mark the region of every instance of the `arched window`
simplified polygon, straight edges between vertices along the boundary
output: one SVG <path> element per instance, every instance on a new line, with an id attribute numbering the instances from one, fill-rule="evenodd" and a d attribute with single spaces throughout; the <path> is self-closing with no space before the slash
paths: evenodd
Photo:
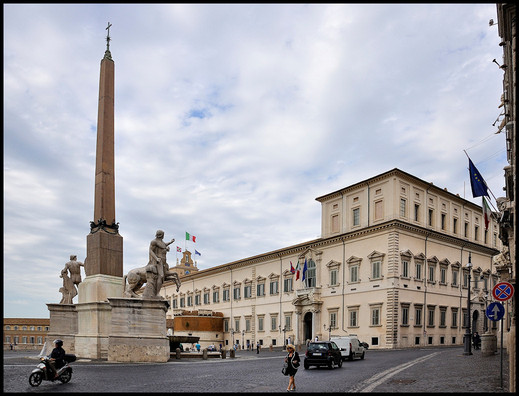
<path id="1" fill-rule="evenodd" d="M 306 287 L 315 287 L 316 285 L 316 266 L 315 262 L 311 259 L 307 262 L 307 269 L 305 281 L 306 283 Z"/>

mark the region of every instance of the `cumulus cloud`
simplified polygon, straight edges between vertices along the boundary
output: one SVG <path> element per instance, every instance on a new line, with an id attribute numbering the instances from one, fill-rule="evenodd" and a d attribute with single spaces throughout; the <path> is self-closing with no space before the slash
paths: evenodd
<path id="1" fill-rule="evenodd" d="M 506 159 L 504 137 L 492 125 L 499 112 L 503 73 L 491 62 L 502 55 L 497 31 L 487 24 L 496 15 L 495 4 L 356 4 L 229 4 L 78 4 L 66 5 L 4 4 L 4 316 L 48 317 L 46 303 L 59 302 L 60 272 L 71 253 L 83 260 L 86 253 L 86 239 L 93 216 L 93 204 L 100 61 L 104 54 L 107 21 L 112 22 L 110 48 L 115 64 L 115 112 L 116 216 L 124 242 L 124 272 L 147 262 L 149 244 L 158 228 L 164 230 L 166 239 L 176 238 L 176 246 L 200 251 L 199 268 L 207 268 L 320 237 L 321 210 L 315 198 L 396 167 L 470 199 L 467 163 L 463 150 L 467 150 L 495 193 L 500 195 Z M 197 236 L 197 245 L 183 240 L 185 231 Z M 172 249 L 168 258 L 171 266 L 181 256 Z"/>

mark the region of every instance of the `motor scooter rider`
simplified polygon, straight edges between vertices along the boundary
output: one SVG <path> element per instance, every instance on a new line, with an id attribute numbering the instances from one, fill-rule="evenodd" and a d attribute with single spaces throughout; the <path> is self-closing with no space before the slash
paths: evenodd
<path id="1" fill-rule="evenodd" d="M 63 340 L 57 339 L 53 342 L 55 347 L 52 351 L 50 357 L 49 365 L 54 375 L 54 379 L 58 377 L 57 370 L 65 365 L 64 359 L 66 352 L 62 347 L 63 345 Z"/>

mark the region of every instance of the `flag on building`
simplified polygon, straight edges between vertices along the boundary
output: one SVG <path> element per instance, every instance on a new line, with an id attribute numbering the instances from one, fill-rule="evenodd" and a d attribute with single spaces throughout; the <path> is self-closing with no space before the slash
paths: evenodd
<path id="1" fill-rule="evenodd" d="M 299 261 L 298 259 L 295 270 L 296 274 L 296 280 L 298 280 L 300 276 L 300 266 Z"/>
<path id="2" fill-rule="evenodd" d="M 469 164 L 470 180 L 473 197 L 488 196 L 488 189 L 486 184 L 482 176 L 473 163 L 469 157 Z"/>
<path id="3" fill-rule="evenodd" d="M 305 262 L 303 270 L 302 279 L 302 281 L 305 281 L 306 277 L 307 267 L 307 260 L 305 257 Z"/>
<path id="4" fill-rule="evenodd" d="M 196 238 L 195 236 L 190 234 L 187 231 L 186 234 L 186 240 L 189 240 L 193 242 L 196 242 Z"/>
<path id="5" fill-rule="evenodd" d="M 290 272 L 293 274 L 295 274 L 295 268 L 294 268 L 292 263 L 290 260 Z"/>
<path id="6" fill-rule="evenodd" d="M 178 245 L 177 247 L 177 252 L 181 252 L 182 251 L 180 247 Z"/>
<path id="7" fill-rule="evenodd" d="M 201 256 L 201 253 L 199 252 L 195 249 L 195 255 Z"/>
<path id="8" fill-rule="evenodd" d="M 485 225 L 485 230 L 488 230 L 488 226 L 490 222 L 491 214 L 491 210 L 486 201 L 484 197 L 482 197 L 482 203 L 483 213 Z"/>

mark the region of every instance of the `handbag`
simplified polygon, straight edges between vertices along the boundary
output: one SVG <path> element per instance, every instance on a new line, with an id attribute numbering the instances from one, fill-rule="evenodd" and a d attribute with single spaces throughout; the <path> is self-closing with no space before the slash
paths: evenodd
<path id="1" fill-rule="evenodd" d="M 299 356 L 297 352 L 296 351 L 294 356 L 293 359 L 295 358 L 297 361 L 297 363 L 292 362 L 293 367 L 297 369 L 300 365 L 300 361 Z"/>
<path id="2" fill-rule="evenodd" d="M 288 363 L 284 363 L 281 371 L 283 373 L 281 374 L 288 375 Z"/>

